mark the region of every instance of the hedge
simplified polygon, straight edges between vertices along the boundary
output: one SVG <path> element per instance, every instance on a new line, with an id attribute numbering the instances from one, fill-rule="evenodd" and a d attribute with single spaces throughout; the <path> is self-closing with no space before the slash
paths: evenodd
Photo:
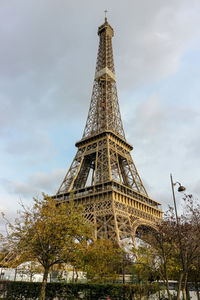
<path id="1" fill-rule="evenodd" d="M 7 292 L 8 288 L 9 281 L 7 280 L 0 280 L 0 298 L 2 299 L 6 299 L 4 298 Z"/>
<path id="2" fill-rule="evenodd" d="M 55 298 L 58 300 L 77 300 L 81 299 L 86 300 L 97 300 L 103 297 L 108 297 L 113 300 L 131 300 L 136 298 L 133 296 L 146 296 L 146 300 L 152 294 L 156 293 L 160 287 L 156 284 L 130 284 L 132 285 L 124 284 L 94 284 L 88 283 L 84 284 L 74 283 L 76 284 L 68 283 L 47 283 L 46 292 L 46 300 L 52 300 Z M 14 282 L 10 281 L 7 285 L 7 294 L 6 299 L 9 300 L 26 300 L 24 299 L 34 300 L 38 299 L 40 292 L 41 287 L 41 283 L 37 282 Z"/>

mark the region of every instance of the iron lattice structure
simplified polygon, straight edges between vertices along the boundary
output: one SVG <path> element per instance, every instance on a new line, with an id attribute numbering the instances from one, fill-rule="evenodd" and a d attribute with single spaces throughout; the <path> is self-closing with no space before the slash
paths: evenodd
<path id="1" fill-rule="evenodd" d="M 101 237 L 115 240 L 120 244 L 121 240 L 134 236 L 139 225 L 146 225 L 151 227 L 155 227 L 157 222 L 161 219 L 162 215 L 160 208 L 160 203 L 150 199 L 139 175 L 130 153 L 133 148 L 126 140 L 122 123 L 118 99 L 112 45 L 112 38 L 114 34 L 113 28 L 109 25 L 106 17 L 104 24 L 98 28 L 98 33 L 100 40 L 92 96 L 87 120 L 82 139 L 75 144 L 78 150 L 72 163 L 57 193 L 54 197 L 59 201 L 69 201 L 73 195 L 74 202 L 83 204 L 85 211 L 85 215 L 88 221 L 95 225 L 96 230 L 95 235 L 97 239 Z"/>

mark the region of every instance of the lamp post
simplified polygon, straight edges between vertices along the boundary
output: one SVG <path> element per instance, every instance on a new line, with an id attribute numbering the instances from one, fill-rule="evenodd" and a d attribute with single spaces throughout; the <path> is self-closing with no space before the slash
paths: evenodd
<path id="1" fill-rule="evenodd" d="M 185 271 L 185 264 L 183 252 L 181 237 L 179 222 L 177 210 L 175 194 L 174 187 L 177 183 L 179 185 L 178 190 L 178 192 L 182 192 L 186 190 L 186 188 L 179 183 L 181 182 L 173 182 L 172 174 L 170 174 L 171 183 L 173 199 L 175 212 L 177 228 L 178 237 L 180 249 L 181 263 L 182 261 L 183 272 L 180 279 L 179 284 L 178 290 L 179 290 L 177 299 L 179 299 L 179 296 L 181 287 L 181 283 L 183 275 L 183 274 Z M 184 300 L 186 299 L 185 290 L 183 293 L 183 298 Z"/>

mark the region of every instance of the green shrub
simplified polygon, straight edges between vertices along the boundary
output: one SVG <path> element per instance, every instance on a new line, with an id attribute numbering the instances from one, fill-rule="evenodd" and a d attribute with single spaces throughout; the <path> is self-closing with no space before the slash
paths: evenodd
<path id="1" fill-rule="evenodd" d="M 93 284 L 89 283 L 83 284 L 75 283 L 77 284 L 67 283 L 47 283 L 46 294 L 46 300 L 53 300 L 56 296 L 58 299 L 77 300 L 81 299 L 86 300 L 97 300 L 104 296 L 108 296 L 113 300 L 132 300 L 135 295 L 148 296 L 155 293 L 158 289 L 158 286 L 155 284 L 137 285 L 137 284 L 132 285 L 124 284 Z M 29 282 L 10 282 L 8 285 L 7 296 L 6 300 L 21 300 L 30 299 L 34 300 L 38 299 L 40 292 L 41 287 L 41 283 Z"/>
<path id="2" fill-rule="evenodd" d="M 9 283 L 7 293 L 7 298 L 5 299 L 14 300 L 18 300 L 31 298 L 29 299 L 36 299 L 39 297 L 41 288 L 41 283 L 25 282 L 19 282 L 15 281 Z"/>

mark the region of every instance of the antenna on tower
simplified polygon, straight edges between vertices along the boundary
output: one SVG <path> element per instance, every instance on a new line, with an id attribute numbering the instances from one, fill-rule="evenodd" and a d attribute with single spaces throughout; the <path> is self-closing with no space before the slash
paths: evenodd
<path id="1" fill-rule="evenodd" d="M 108 10 L 107 9 L 104 11 L 105 15 L 105 22 L 107 22 L 107 16 Z"/>

